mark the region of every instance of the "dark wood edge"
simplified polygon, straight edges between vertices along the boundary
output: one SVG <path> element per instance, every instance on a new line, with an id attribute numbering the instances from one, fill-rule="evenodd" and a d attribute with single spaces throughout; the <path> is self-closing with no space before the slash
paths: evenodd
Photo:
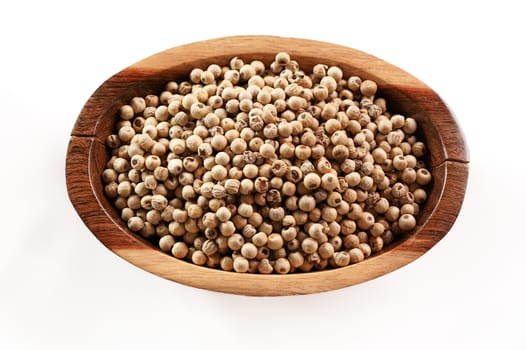
<path id="1" fill-rule="evenodd" d="M 110 248 L 118 245 L 123 248 L 140 246 L 143 242 L 137 237 L 119 229 L 121 223 L 118 217 L 109 213 L 103 208 L 110 203 L 101 203 L 101 199 L 95 194 L 99 193 L 103 196 L 102 185 L 102 181 L 96 182 L 91 180 L 96 177 L 99 178 L 100 174 L 92 174 L 94 170 L 93 165 L 98 162 L 89 157 L 97 154 L 90 151 L 95 147 L 99 147 L 103 149 L 104 145 L 92 138 L 72 136 L 70 140 L 68 147 L 66 162 L 66 181 L 69 198 L 82 220 L 95 236 L 105 245 Z"/>

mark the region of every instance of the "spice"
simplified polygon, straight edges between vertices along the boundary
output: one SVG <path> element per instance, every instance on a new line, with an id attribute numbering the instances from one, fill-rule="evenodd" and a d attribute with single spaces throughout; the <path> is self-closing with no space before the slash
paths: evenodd
<path id="1" fill-rule="evenodd" d="M 409 231 L 413 229 L 416 225 L 416 221 L 413 215 L 407 213 L 402 215 L 401 215 L 399 219 L 398 220 L 398 225 L 401 231 Z"/>
<path id="2" fill-rule="evenodd" d="M 335 265 L 340 267 L 347 266 L 350 262 L 350 255 L 348 252 L 344 251 L 342 251 L 334 253 L 333 257 Z"/>
<path id="3" fill-rule="evenodd" d="M 357 263 L 380 251 L 401 233 L 414 230 L 421 205 L 428 198 L 427 187 L 433 179 L 422 158 L 426 153 L 426 147 L 416 133 L 419 124 L 413 116 L 390 113 L 387 99 L 375 97 L 380 89 L 375 82 L 354 75 L 346 76 L 341 68 L 318 63 L 308 72 L 286 52 L 278 52 L 269 66 L 258 60 L 246 61 L 236 56 L 222 66 L 214 63 L 190 70 L 187 81 L 168 81 L 160 94 L 134 97 L 118 108 L 115 133 L 105 138 L 110 158 L 101 175 L 105 195 L 112 201 L 130 230 L 157 244 L 160 250 L 198 265 L 230 271 L 267 274 L 311 271 Z"/>
<path id="4" fill-rule="evenodd" d="M 276 233 L 273 233 L 268 236 L 267 243 L 268 248 L 273 250 L 277 250 L 283 247 L 283 239 L 281 235 Z"/>
<path id="5" fill-rule="evenodd" d="M 257 247 L 261 247 L 266 245 L 268 240 L 267 237 L 267 235 L 263 232 L 259 232 L 252 236 L 252 240 L 253 244 L 257 246 Z"/>
<path id="6" fill-rule="evenodd" d="M 233 268 L 236 272 L 241 273 L 247 272 L 249 268 L 249 262 L 245 257 L 241 256 L 237 256 L 233 261 Z"/>
<path id="7" fill-rule="evenodd" d="M 274 156 L 275 155 L 275 151 L 273 146 L 270 144 L 265 143 L 264 145 L 263 143 L 259 149 L 259 153 L 260 153 L 262 157 L 266 158 L 270 158 Z"/>
<path id="8" fill-rule="evenodd" d="M 367 96 L 368 97 L 372 96 L 376 93 L 377 89 L 377 85 L 374 81 L 368 80 L 364 80 L 360 85 L 360 91 L 363 96 Z"/>
<path id="9" fill-rule="evenodd" d="M 274 267 L 275 271 L 279 273 L 280 274 L 286 274 L 290 271 L 291 265 L 289 261 L 289 260 L 286 259 L 282 257 L 277 259 L 276 260 Z"/>
<path id="10" fill-rule="evenodd" d="M 231 212 L 225 207 L 220 207 L 216 212 L 216 214 L 215 214 L 218 220 L 223 223 L 223 222 L 227 222 L 231 217 Z"/>
<path id="11" fill-rule="evenodd" d="M 243 256 L 244 257 L 248 259 L 252 259 L 256 257 L 258 250 L 256 246 L 253 243 L 247 242 L 241 247 L 241 253 Z"/>
<path id="12" fill-rule="evenodd" d="M 358 263 L 364 260 L 365 256 L 363 251 L 360 248 L 356 247 L 349 250 L 350 263 L 353 264 Z"/>
<path id="13" fill-rule="evenodd" d="M 275 57 L 275 62 L 281 66 L 285 66 L 290 63 L 290 57 L 288 53 L 284 52 L 279 52 Z"/>
<path id="14" fill-rule="evenodd" d="M 243 245 L 245 241 L 244 240 L 243 236 L 241 234 L 235 233 L 229 237 L 227 242 L 228 246 L 232 251 L 236 251 L 240 249 Z"/>
<path id="15" fill-rule="evenodd" d="M 334 247 L 331 243 L 327 242 L 323 242 L 319 247 L 317 251 L 321 259 L 328 259 L 332 257 L 334 254 Z"/>
<path id="16" fill-rule="evenodd" d="M 180 259 L 184 259 L 187 255 L 189 251 L 189 250 L 186 243 L 180 241 L 175 243 L 174 244 L 172 247 L 171 252 L 173 256 Z"/>
<path id="17" fill-rule="evenodd" d="M 318 247 L 318 243 L 314 238 L 308 237 L 303 240 L 301 244 L 301 248 L 305 254 L 311 254 L 317 251 Z"/>
<path id="18" fill-rule="evenodd" d="M 421 168 L 416 171 L 416 182 L 420 185 L 426 185 L 430 182 L 432 178 L 431 174 L 427 169 Z"/>
<path id="19" fill-rule="evenodd" d="M 330 173 L 327 173 L 322 176 L 321 181 L 321 187 L 327 191 L 331 191 L 337 189 L 339 186 L 339 182 L 337 178 L 334 174 Z"/>
<path id="20" fill-rule="evenodd" d="M 320 176 L 316 173 L 309 173 L 304 177 L 303 182 L 305 188 L 309 190 L 313 190 L 317 188 L 321 185 L 321 180 Z"/>

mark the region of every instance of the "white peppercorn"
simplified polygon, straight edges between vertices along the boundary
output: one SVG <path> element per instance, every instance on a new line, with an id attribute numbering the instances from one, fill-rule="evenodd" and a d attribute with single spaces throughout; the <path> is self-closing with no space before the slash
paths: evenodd
<path id="1" fill-rule="evenodd" d="M 233 58 L 226 67 L 211 63 L 206 69 L 196 68 L 189 73 L 190 81 L 168 82 L 160 96 L 135 97 L 119 108 L 116 133 L 105 138 L 112 155 L 101 177 L 106 195 L 113 201 L 131 230 L 145 237 L 158 237 L 160 249 L 199 265 L 243 272 L 278 273 L 305 271 L 360 262 L 392 241 L 397 233 L 414 229 L 421 202 L 427 199 L 426 187 L 433 179 L 421 159 L 426 147 L 415 134 L 418 125 L 413 117 L 389 113 L 386 99 L 375 97 L 379 87 L 375 82 L 355 76 L 347 78 L 339 67 L 316 64 L 309 75 L 286 52 L 280 52 L 267 70 L 260 60 L 245 64 L 241 58 Z M 184 242 L 175 242 L 179 236 Z"/>
<path id="2" fill-rule="evenodd" d="M 129 229 L 135 232 L 137 232 L 143 229 L 144 227 L 144 221 L 139 217 L 136 216 L 134 217 L 129 218 L 127 224 Z"/>
<path id="3" fill-rule="evenodd" d="M 426 185 L 430 182 L 432 178 L 431 174 L 428 170 L 424 168 L 421 168 L 416 171 L 416 182 L 420 185 Z"/>
<path id="4" fill-rule="evenodd" d="M 168 234 L 160 238 L 159 242 L 159 246 L 161 250 L 165 252 L 169 252 L 171 251 L 173 246 L 175 243 L 175 238 L 172 236 Z"/>
<path id="5" fill-rule="evenodd" d="M 171 251 L 172 255 L 177 258 L 182 259 L 184 259 L 187 255 L 189 250 L 185 242 L 177 242 L 172 246 Z"/>
<path id="6" fill-rule="evenodd" d="M 341 267 L 349 265 L 351 259 L 350 258 L 350 254 L 346 251 L 342 251 L 340 252 L 335 252 L 333 255 L 334 262 L 336 265 Z"/>

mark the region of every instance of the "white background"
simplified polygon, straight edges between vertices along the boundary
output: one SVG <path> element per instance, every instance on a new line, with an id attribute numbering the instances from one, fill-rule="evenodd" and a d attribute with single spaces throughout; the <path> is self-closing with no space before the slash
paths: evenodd
<path id="1" fill-rule="evenodd" d="M 0 142 L 2 154 L 0 161 L 0 349 L 89 349 L 188 348 L 243 349 L 354 348 L 423 349 L 487 348 L 520 349 L 526 348 L 525 319 L 526 307 L 525 266 L 526 236 L 524 218 L 526 196 L 524 148 L 525 25 L 521 10 L 510 1 L 476 2 L 469 6 L 460 1 L 416 2 L 385 1 L 288 3 L 284 1 L 235 1 L 217 2 L 201 0 L 182 3 L 177 1 L 101 2 L 12 1 L 3 7 L 0 23 Z M 67 198 L 64 174 L 64 163 L 69 135 L 84 102 L 103 81 L 130 64 L 159 51 L 193 41 L 238 34 L 267 34 L 315 39 L 350 46 L 382 58 L 412 73 L 439 93 L 454 110 L 465 133 L 471 151 L 470 180 L 463 208 L 451 232 L 423 257 L 405 267 L 373 281 L 327 293 L 291 297 L 259 298 L 228 295 L 195 289 L 158 278 L 127 263 L 103 247 L 80 220 Z"/>

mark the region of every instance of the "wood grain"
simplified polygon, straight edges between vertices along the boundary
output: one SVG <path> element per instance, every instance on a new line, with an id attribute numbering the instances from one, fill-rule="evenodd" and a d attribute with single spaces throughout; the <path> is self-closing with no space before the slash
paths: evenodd
<path id="1" fill-rule="evenodd" d="M 145 270 L 165 278 L 194 287 L 244 295 L 280 295 L 312 293 L 340 288 L 369 280 L 390 272 L 415 260 L 445 236 L 455 221 L 463 201 L 468 175 L 468 151 L 456 119 L 441 98 L 430 88 L 406 72 L 382 60 L 357 50 L 332 44 L 300 39 L 258 36 L 221 38 L 172 48 L 147 58 L 121 71 L 102 84 L 87 101 L 74 126 L 66 160 L 66 178 L 70 199 L 83 221 L 104 245 L 126 260 Z M 415 231 L 381 253 L 358 264 L 328 271 L 285 275 L 270 275 L 240 274 L 201 267 L 176 259 L 155 248 L 152 244 L 129 231 L 121 220 L 117 211 L 104 196 L 100 176 L 108 157 L 103 141 L 112 131 L 118 106 L 134 96 L 143 96 L 149 93 L 159 93 L 166 81 L 184 78 L 193 67 L 204 67 L 213 62 L 225 64 L 233 55 L 247 60 L 258 59 L 269 64 L 277 51 L 286 51 L 302 65 L 308 67 L 320 62 L 341 67 L 346 75 L 357 75 L 377 81 L 382 95 L 387 99 L 391 110 L 416 118 L 419 122 L 421 135 L 425 138 L 430 154 L 430 162 L 434 179 L 428 200 L 422 208 Z"/>

